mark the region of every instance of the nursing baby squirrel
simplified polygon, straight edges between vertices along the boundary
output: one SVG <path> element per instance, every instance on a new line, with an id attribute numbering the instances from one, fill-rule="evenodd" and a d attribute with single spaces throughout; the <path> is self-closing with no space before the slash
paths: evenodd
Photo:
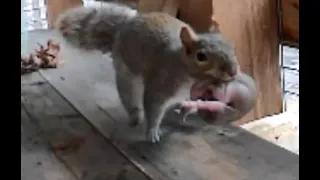
<path id="1" fill-rule="evenodd" d="M 185 101 L 181 103 L 181 107 L 180 112 L 182 116 L 182 121 L 185 122 L 186 118 L 191 114 L 196 113 L 206 121 L 212 124 L 225 124 L 235 120 L 239 119 L 249 112 L 254 106 L 256 102 L 257 95 L 257 91 L 255 83 L 253 79 L 249 76 L 239 70 L 238 74 L 234 78 L 233 80 L 226 83 L 219 83 L 215 85 L 211 85 L 205 88 L 199 89 L 194 88 L 191 93 L 191 99 L 194 101 Z"/>
<path id="2" fill-rule="evenodd" d="M 213 80 L 217 80 L 225 82 L 232 80 L 237 73 L 238 63 L 231 43 L 227 41 L 221 33 L 217 31 L 202 33 L 197 33 L 187 24 L 167 14 L 158 12 L 146 13 L 141 14 L 134 10 L 126 6 L 113 3 L 104 3 L 100 6 L 92 7 L 79 7 L 68 10 L 59 17 L 56 25 L 58 30 L 67 41 L 80 48 L 90 50 L 99 50 L 103 52 L 112 51 L 113 65 L 115 70 L 116 84 L 119 95 L 123 105 L 131 119 L 130 124 L 133 126 L 137 125 L 146 120 L 147 124 L 147 132 L 146 136 L 149 141 L 155 143 L 160 140 L 160 125 L 166 111 L 186 99 L 190 99 L 190 92 L 193 87 L 205 87 L 212 84 Z"/>

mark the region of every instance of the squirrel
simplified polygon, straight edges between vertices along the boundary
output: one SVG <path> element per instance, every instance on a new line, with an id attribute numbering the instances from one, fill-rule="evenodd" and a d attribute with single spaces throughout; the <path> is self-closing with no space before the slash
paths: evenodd
<path id="1" fill-rule="evenodd" d="M 197 33 L 187 24 L 165 13 L 158 12 L 140 13 L 124 5 L 113 3 L 101 3 L 101 6 L 85 7 L 78 7 L 68 10 L 58 17 L 56 27 L 66 41 L 80 48 L 88 50 L 98 50 L 102 52 L 106 52 L 111 51 L 113 66 L 115 70 L 116 87 L 121 101 L 130 118 L 130 125 L 135 126 L 146 120 L 147 125 L 146 138 L 153 143 L 159 142 L 161 134 L 160 125 L 167 110 L 186 99 L 190 99 L 190 90 L 195 87 L 204 87 L 210 85 L 215 80 L 226 82 L 232 80 L 238 71 L 238 62 L 234 53 L 233 46 L 219 31 L 214 31 L 203 33 Z"/>
<path id="2" fill-rule="evenodd" d="M 178 111 L 182 116 L 182 121 L 185 122 L 186 118 L 191 114 L 197 113 L 206 121 L 211 124 L 226 124 L 234 120 L 238 119 L 242 117 L 250 111 L 254 106 L 256 102 L 257 94 L 256 86 L 254 80 L 249 76 L 242 72 L 239 72 L 232 81 L 222 84 L 217 84 L 208 88 L 200 90 L 196 89 L 192 92 L 191 99 L 195 100 L 198 99 L 197 101 L 185 101 L 180 104 L 180 111 Z"/>

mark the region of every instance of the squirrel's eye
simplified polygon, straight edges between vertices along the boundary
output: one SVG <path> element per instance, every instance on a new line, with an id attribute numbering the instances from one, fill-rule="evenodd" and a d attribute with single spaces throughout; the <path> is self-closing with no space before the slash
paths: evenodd
<path id="1" fill-rule="evenodd" d="M 200 52 L 198 52 L 197 55 L 197 60 L 200 62 L 204 62 L 208 60 L 206 55 L 204 53 Z"/>
<path id="2" fill-rule="evenodd" d="M 223 64 L 220 66 L 220 70 L 225 71 L 227 71 L 228 67 L 228 65 L 227 64 Z"/>

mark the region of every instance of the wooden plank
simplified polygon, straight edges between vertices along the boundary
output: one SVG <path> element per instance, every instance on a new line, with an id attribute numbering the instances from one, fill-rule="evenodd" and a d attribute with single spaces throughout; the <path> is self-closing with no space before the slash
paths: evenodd
<path id="1" fill-rule="evenodd" d="M 59 180 L 75 180 L 71 172 L 58 160 L 56 158 L 53 154 L 49 149 L 47 144 L 48 142 L 44 140 L 41 136 L 41 132 L 32 122 L 24 109 L 21 105 L 21 179 L 24 180 L 54 180 L 52 179 Z"/>
<path id="2" fill-rule="evenodd" d="M 96 53 L 83 52 L 75 49 L 66 44 L 62 43 L 63 52 L 63 56 L 66 62 L 65 66 L 54 70 L 49 70 L 41 72 L 50 83 L 61 92 L 65 98 L 89 120 L 92 125 L 125 154 L 127 158 L 136 163 L 138 167 L 154 179 L 182 180 L 183 179 L 205 179 L 246 180 L 266 179 L 275 180 L 274 176 L 283 180 L 291 180 L 298 179 L 299 169 L 297 165 L 299 162 L 298 156 L 237 128 L 231 130 L 231 135 L 225 136 L 219 135 L 222 127 L 207 127 L 200 123 L 199 119 L 193 119 L 185 125 L 179 124 L 178 119 L 170 113 L 163 126 L 164 136 L 160 144 L 156 145 L 151 145 L 144 142 L 144 126 L 140 126 L 132 129 L 128 127 L 126 114 L 122 108 L 115 89 L 113 79 L 113 70 L 110 64 L 110 60 L 102 58 L 103 57 Z M 44 41 L 50 37 L 57 37 L 55 33 L 48 32 L 36 32 L 29 34 L 34 41 Z M 29 48 L 35 43 L 30 42 Z"/>
<path id="3" fill-rule="evenodd" d="M 21 78 L 23 85 L 21 88 L 21 102 L 34 121 L 41 130 L 44 137 L 48 140 L 52 150 L 59 159 L 64 162 L 77 178 L 90 180 L 95 179 L 106 179 L 115 180 L 119 175 L 126 177 L 129 172 L 131 177 L 136 177 L 137 179 L 146 180 L 146 177 L 125 159 L 111 144 L 106 142 L 104 138 L 100 135 L 84 120 L 82 116 L 77 113 L 47 82 L 42 81 L 41 85 L 35 85 L 34 82 L 28 83 L 28 80 L 31 80 L 41 82 L 42 77 L 37 73 L 27 76 Z"/>

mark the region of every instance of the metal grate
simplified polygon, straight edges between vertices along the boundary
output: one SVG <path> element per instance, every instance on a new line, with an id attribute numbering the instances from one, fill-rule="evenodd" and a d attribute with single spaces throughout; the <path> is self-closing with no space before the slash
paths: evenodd
<path id="1" fill-rule="evenodd" d="M 298 110 L 299 102 L 299 49 L 286 46 L 284 46 L 283 49 L 283 62 L 281 65 L 280 64 L 282 73 L 283 90 L 284 96 L 283 94 L 285 109 L 283 110 L 288 111 L 292 111 L 290 110 L 296 111 Z"/>
<path id="2" fill-rule="evenodd" d="M 42 29 L 46 29 L 48 28 L 47 13 L 45 2 L 45 0 L 21 0 L 24 1 L 23 14 L 26 18 L 26 26 L 28 31 L 33 30 Z"/>
<path id="3" fill-rule="evenodd" d="M 46 6 L 46 0 L 20 0 L 23 1 L 23 14 L 26 18 L 26 26 L 28 31 L 42 29 L 47 29 L 48 27 L 47 11 Z M 94 0 L 83 0 L 84 6 L 87 6 L 94 2 L 97 2 Z"/>

